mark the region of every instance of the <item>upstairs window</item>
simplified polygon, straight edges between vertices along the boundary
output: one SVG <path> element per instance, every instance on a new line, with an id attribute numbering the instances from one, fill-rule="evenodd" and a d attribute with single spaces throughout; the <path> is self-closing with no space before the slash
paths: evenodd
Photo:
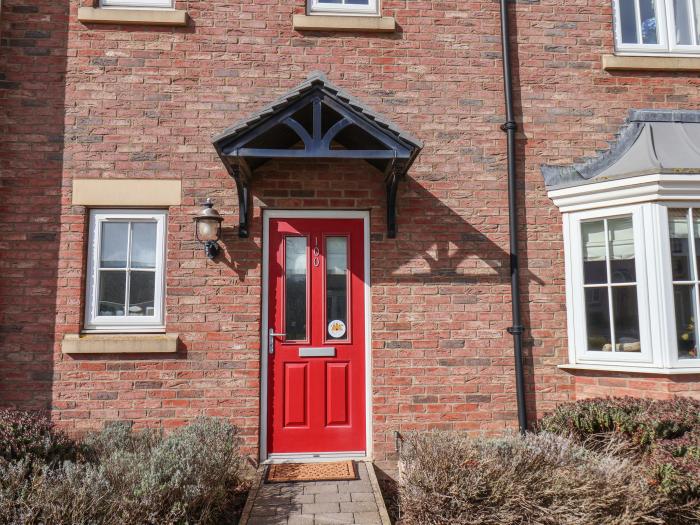
<path id="1" fill-rule="evenodd" d="M 174 0 L 100 0 L 100 7 L 127 8 L 173 8 Z"/>
<path id="2" fill-rule="evenodd" d="M 379 15 L 379 0 L 309 0 L 309 10 L 311 13 L 338 14 Z"/>
<path id="3" fill-rule="evenodd" d="M 165 212 L 132 210 L 94 210 L 91 214 L 87 280 L 86 317 L 85 330 L 126 331 L 145 331 L 162 330 L 164 326 L 163 304 L 164 294 Z"/>
<path id="4" fill-rule="evenodd" d="M 663 53 L 700 53 L 700 0 L 614 0 L 616 48 L 620 52 Z"/>

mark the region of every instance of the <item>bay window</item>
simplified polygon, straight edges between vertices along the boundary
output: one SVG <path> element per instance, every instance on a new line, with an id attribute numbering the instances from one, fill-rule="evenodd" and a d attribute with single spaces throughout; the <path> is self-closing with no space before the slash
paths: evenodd
<path id="1" fill-rule="evenodd" d="M 623 52 L 678 53 L 700 53 L 700 0 L 613 0 L 614 8 L 616 50 Z"/>
<path id="2" fill-rule="evenodd" d="M 700 203 L 683 207 L 667 202 L 643 202 L 634 205 L 600 207 L 596 209 L 566 213 L 564 219 L 566 262 L 568 329 L 571 365 L 618 370 L 700 372 L 697 344 L 700 334 L 696 320 L 700 305 Z"/>
<path id="3" fill-rule="evenodd" d="M 92 210 L 90 220 L 85 327 L 87 331 L 158 331 L 164 328 L 163 302 L 164 296 L 165 211 L 117 210 Z"/>

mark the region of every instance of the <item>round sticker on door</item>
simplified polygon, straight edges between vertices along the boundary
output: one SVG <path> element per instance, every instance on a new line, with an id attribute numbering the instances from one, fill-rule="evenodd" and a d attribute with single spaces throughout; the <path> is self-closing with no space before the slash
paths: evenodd
<path id="1" fill-rule="evenodd" d="M 334 320 L 329 323 L 328 328 L 328 332 L 331 337 L 335 338 L 339 338 L 345 335 L 346 331 L 346 326 L 344 322 L 340 320 Z"/>

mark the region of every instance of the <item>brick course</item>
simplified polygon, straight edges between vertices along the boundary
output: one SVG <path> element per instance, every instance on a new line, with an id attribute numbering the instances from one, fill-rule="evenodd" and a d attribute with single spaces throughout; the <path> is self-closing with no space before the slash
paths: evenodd
<path id="1" fill-rule="evenodd" d="M 62 427 L 79 432 L 118 418 L 135 420 L 139 426 L 179 426 L 199 414 L 227 417 L 242 427 L 250 452 L 258 446 L 262 206 L 371 209 L 374 447 L 379 460 L 393 457 L 395 430 L 441 428 L 493 433 L 516 426 L 511 337 L 504 330 L 510 323 L 505 137 L 498 128 L 504 119 L 497 2 L 384 0 L 382 14 L 395 16 L 400 29 L 395 34 L 297 33 L 291 29 L 292 13 L 304 13 L 304 1 L 176 1 L 192 18 L 188 27 L 86 26 L 76 21 L 77 9 L 90 0 L 28 3 L 21 0 L 3 0 L 0 39 L 0 103 L 2 110 L 0 153 L 0 400 L 4 404 L 49 408 Z M 695 74 L 602 71 L 601 54 L 613 52 L 611 2 L 598 0 L 569 3 L 546 0 L 513 4 L 514 51 L 521 213 L 522 285 L 528 401 L 532 416 L 574 397 L 631 392 L 698 395 L 697 378 L 671 379 L 584 373 L 572 375 L 555 368 L 567 360 L 561 215 L 547 197 L 538 167 L 543 163 L 572 163 L 606 148 L 631 108 L 695 108 L 700 80 Z M 79 332 L 82 320 L 87 216 L 85 207 L 71 206 L 71 179 L 75 177 L 182 178 L 183 205 L 171 208 L 168 222 L 167 329 L 181 334 L 182 350 L 173 356 L 66 356 L 59 353 L 62 334 Z M 386 239 L 384 191 L 380 174 L 364 163 L 271 162 L 253 179 L 254 215 L 249 240 L 236 237 L 236 189 L 211 147 L 210 137 L 304 79 L 316 69 L 424 141 L 425 147 L 399 192 L 398 239 Z M 209 262 L 193 239 L 192 216 L 208 195 L 226 218 L 221 262 Z"/>

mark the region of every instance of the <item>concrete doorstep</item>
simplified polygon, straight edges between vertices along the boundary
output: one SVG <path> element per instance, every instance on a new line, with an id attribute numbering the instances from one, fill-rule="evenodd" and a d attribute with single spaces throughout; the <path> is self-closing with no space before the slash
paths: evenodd
<path id="1" fill-rule="evenodd" d="M 322 525 L 343 524 L 390 525 L 390 521 L 371 462 L 357 462 L 359 480 L 350 481 L 291 482 L 268 484 L 264 483 L 266 467 L 261 465 L 247 499 L 239 525 Z"/>

